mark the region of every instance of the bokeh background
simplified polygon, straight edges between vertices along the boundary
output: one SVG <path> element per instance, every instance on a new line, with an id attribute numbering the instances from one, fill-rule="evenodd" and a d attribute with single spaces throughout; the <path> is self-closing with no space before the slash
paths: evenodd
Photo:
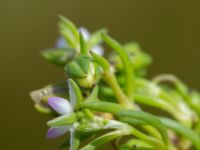
<path id="1" fill-rule="evenodd" d="M 148 76 L 151 77 L 159 73 L 172 73 L 178 76 L 190 86 L 200 90 L 200 59 L 200 1 L 198 0 L 116 0 L 21 0 L 0 0 L 0 95 L 0 150 L 48 150 L 56 150 L 58 144 L 64 139 L 50 140 L 46 140 L 45 137 L 47 117 L 36 112 L 33 108 L 33 104 L 29 97 L 29 92 L 35 89 L 40 88 L 49 83 L 56 82 L 64 79 L 63 70 L 56 67 L 46 62 L 39 56 L 39 52 L 43 49 L 53 47 L 58 34 L 57 29 L 58 14 L 62 14 L 75 22 L 79 26 L 84 26 L 93 31 L 102 27 L 107 27 L 111 35 L 123 43 L 129 41 L 136 41 L 140 43 L 143 49 L 150 53 L 154 57 L 154 62 L 150 69 Z"/>

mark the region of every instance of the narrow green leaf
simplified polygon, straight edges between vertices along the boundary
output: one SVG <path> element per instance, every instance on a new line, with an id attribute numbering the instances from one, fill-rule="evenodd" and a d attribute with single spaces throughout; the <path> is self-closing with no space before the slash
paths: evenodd
<path id="1" fill-rule="evenodd" d="M 101 34 L 104 33 L 108 32 L 107 31 L 106 29 L 101 29 L 97 31 L 92 34 L 87 42 L 87 46 L 89 50 L 90 49 L 99 44 L 102 42 L 102 38 Z"/>
<path id="2" fill-rule="evenodd" d="M 47 49 L 49 50 L 45 50 L 41 52 L 42 57 L 48 61 L 54 64 L 62 67 L 68 62 L 73 59 L 74 55 L 74 51 L 70 49 Z"/>
<path id="3" fill-rule="evenodd" d="M 74 109 L 77 110 L 79 109 L 80 105 L 81 104 L 83 99 L 82 94 L 77 84 L 72 79 L 68 79 L 69 92 L 70 100 L 71 103 Z"/>
<path id="4" fill-rule="evenodd" d="M 94 59 L 103 69 L 103 70 L 108 71 L 109 71 L 110 67 L 110 65 L 108 61 L 103 57 L 94 53 L 95 52 L 90 51 L 91 54 Z"/>
<path id="5" fill-rule="evenodd" d="M 102 112 L 115 113 L 117 113 L 121 111 L 124 111 L 125 109 L 124 107 L 118 104 L 114 103 L 107 102 L 97 101 L 85 101 L 82 105 L 82 107 L 84 107 L 94 110 Z"/>
<path id="6" fill-rule="evenodd" d="M 110 141 L 119 137 L 123 135 L 123 134 L 122 132 L 118 130 L 118 131 L 111 132 L 103 135 L 97 138 L 79 150 L 94 150 L 98 147 Z"/>
<path id="7" fill-rule="evenodd" d="M 146 124 L 146 122 L 142 120 L 137 118 L 123 117 L 119 119 L 121 120 L 119 121 L 125 122 L 133 126 L 142 126 Z"/>
<path id="8" fill-rule="evenodd" d="M 134 74 L 132 68 L 129 58 L 127 54 L 124 50 L 122 46 L 116 41 L 106 34 L 104 32 L 102 35 L 103 39 L 111 48 L 117 52 L 122 61 L 124 68 L 125 75 L 126 81 L 126 91 L 128 95 L 132 98 L 132 94 L 134 86 L 133 78 Z"/>
<path id="9" fill-rule="evenodd" d="M 88 50 L 85 39 L 84 38 L 81 32 L 79 34 L 79 39 L 80 43 L 79 41 L 80 45 L 80 51 L 82 55 L 87 55 L 88 54 Z"/>
<path id="10" fill-rule="evenodd" d="M 50 127 L 55 127 L 62 126 L 71 125 L 77 121 L 77 117 L 75 113 L 74 113 L 70 115 L 63 115 L 56 118 L 47 122 L 47 125 Z"/>
<path id="11" fill-rule="evenodd" d="M 69 47 L 75 49 L 77 48 L 77 43 L 79 43 L 75 41 L 73 36 L 69 30 L 70 29 L 65 28 L 63 24 L 60 24 L 59 27 L 60 28 L 59 31 L 62 36 L 66 41 Z"/>
<path id="12" fill-rule="evenodd" d="M 116 114 L 117 115 L 120 117 L 127 117 L 139 119 L 143 121 L 148 125 L 150 125 L 154 127 L 159 131 L 162 138 L 166 145 L 167 143 L 168 145 L 168 140 L 167 133 L 166 129 L 163 123 L 156 117 L 148 113 L 139 111 L 122 111 Z"/>
<path id="13" fill-rule="evenodd" d="M 183 135 L 184 136 L 190 140 L 191 140 L 191 141 L 196 148 L 198 150 L 200 150 L 200 139 L 199 134 L 198 136 L 195 132 L 179 123 L 173 120 L 168 118 L 160 117 L 160 119 L 164 125 L 168 128 L 172 129 L 173 130 L 179 134 Z"/>
<path id="14" fill-rule="evenodd" d="M 133 139 L 129 140 L 124 144 L 121 146 L 120 145 L 120 150 L 156 150 L 154 149 L 156 148 L 151 145 L 141 140 L 136 139 Z"/>
<path id="15" fill-rule="evenodd" d="M 71 47 L 72 48 L 77 48 L 79 41 L 79 34 L 74 24 L 69 20 L 63 16 L 60 16 L 59 29 L 59 30 L 62 35 L 66 40 L 67 42 Z"/>
<path id="16" fill-rule="evenodd" d="M 133 94 L 134 96 L 134 100 L 138 103 L 143 104 L 149 106 L 155 107 L 161 109 L 162 109 L 167 112 L 173 115 L 175 114 L 173 113 L 176 113 L 174 106 L 168 102 L 159 98 L 150 96 L 147 96 L 143 94 Z"/>
<path id="17" fill-rule="evenodd" d="M 68 19 L 65 17 L 61 15 L 59 17 L 62 22 L 68 27 L 73 34 L 76 40 L 78 41 L 79 37 L 79 34 L 76 27 L 73 22 Z"/>

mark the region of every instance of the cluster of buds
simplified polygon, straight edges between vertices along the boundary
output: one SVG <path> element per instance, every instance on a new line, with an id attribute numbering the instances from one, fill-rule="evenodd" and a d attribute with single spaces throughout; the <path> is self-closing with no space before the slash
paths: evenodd
<path id="1" fill-rule="evenodd" d="M 123 45 L 119 43 L 108 35 L 105 29 L 99 30 L 91 34 L 84 28 L 77 28 L 71 21 L 60 15 L 59 29 L 61 36 L 56 43 L 56 48 L 49 49 L 42 52 L 42 56 L 48 61 L 63 68 L 66 80 L 60 83 L 48 85 L 41 89 L 31 92 L 31 97 L 34 101 L 35 107 L 39 112 L 56 117 L 46 123 L 49 128 L 47 132 L 47 138 L 56 138 L 68 134 L 67 139 L 60 147 L 67 147 L 71 150 L 94 150 L 106 143 L 110 143 L 114 140 L 114 144 L 110 144 L 113 149 L 126 150 L 137 150 L 141 149 L 150 150 L 190 150 L 194 148 L 200 150 L 200 94 L 198 91 L 189 89 L 185 84 L 176 77 L 172 75 L 160 75 L 150 80 L 145 77 L 147 70 L 147 66 L 151 63 L 152 59 L 147 53 L 143 52 L 138 44 L 133 42 Z M 114 52 L 106 52 L 101 45 L 102 41 Z"/>
<path id="2" fill-rule="evenodd" d="M 101 69 L 100 71 L 100 66 L 93 61 L 91 59 L 89 56 L 79 56 L 74 60 L 67 64 L 66 64 L 65 68 L 65 72 L 67 77 L 72 78 L 79 83 L 79 85 L 85 88 L 91 88 L 95 86 L 98 82 L 100 77 Z"/>

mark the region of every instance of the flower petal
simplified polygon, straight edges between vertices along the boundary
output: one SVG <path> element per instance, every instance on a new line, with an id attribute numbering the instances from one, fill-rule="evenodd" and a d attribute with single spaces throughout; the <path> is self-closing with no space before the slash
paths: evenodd
<path id="1" fill-rule="evenodd" d="M 68 126 L 65 126 L 61 127 L 57 127 L 49 128 L 49 130 L 47 132 L 46 137 L 50 139 L 52 138 L 56 138 L 63 135 L 68 131 L 70 130 L 70 127 Z"/>
<path id="2" fill-rule="evenodd" d="M 71 106 L 70 104 L 66 99 L 58 97 L 52 97 L 48 99 L 48 104 L 58 113 L 62 115 L 65 114 L 69 114 L 73 111 Z"/>
<path id="3" fill-rule="evenodd" d="M 68 47 L 68 45 L 64 38 L 63 37 L 59 37 L 56 42 L 56 46 L 55 44 L 56 48 L 64 48 Z"/>
<path id="4" fill-rule="evenodd" d="M 99 45 L 97 45 L 95 46 L 90 50 L 97 54 L 103 56 L 104 54 L 104 49 Z"/>

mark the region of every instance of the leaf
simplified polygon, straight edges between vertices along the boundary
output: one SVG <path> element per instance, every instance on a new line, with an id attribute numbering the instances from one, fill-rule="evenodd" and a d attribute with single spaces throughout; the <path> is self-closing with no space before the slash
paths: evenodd
<path id="1" fill-rule="evenodd" d="M 85 101 L 82 105 L 82 107 L 84 107 L 94 110 L 102 112 L 115 113 L 117 113 L 121 111 L 124 111 L 125 109 L 124 107 L 118 104 L 114 103 L 107 102 L 97 101 Z"/>
<path id="2" fill-rule="evenodd" d="M 47 49 L 49 50 L 45 50 L 41 52 L 42 57 L 48 61 L 54 64 L 62 67 L 68 62 L 73 59 L 74 55 L 74 52 L 72 50 L 68 49 Z"/>
<path id="3" fill-rule="evenodd" d="M 190 140 L 191 140 L 191 141 L 196 148 L 198 150 L 200 150 L 200 139 L 199 135 L 198 135 L 192 130 L 173 120 L 168 118 L 160 117 L 160 119 L 164 125 L 168 128 L 169 128 L 173 130 L 179 134 L 183 135 L 184 136 Z"/>
<path id="4" fill-rule="evenodd" d="M 95 61 L 102 67 L 104 71 L 109 71 L 110 67 L 110 65 L 108 61 L 103 57 L 94 53 L 95 52 L 90 51 L 91 54 L 94 59 L 94 61 Z"/>
<path id="5" fill-rule="evenodd" d="M 154 149 L 156 148 L 151 145 L 141 140 L 136 139 L 133 139 L 129 140 L 124 144 L 121 146 L 120 145 L 120 150 L 156 150 Z"/>
<path id="6" fill-rule="evenodd" d="M 133 93 L 135 102 L 149 106 L 155 107 L 161 109 L 162 109 L 167 112 L 172 114 L 173 116 L 174 114 L 174 106 L 168 102 L 163 100 L 162 99 L 151 96 L 149 96 L 142 94 L 134 94 Z"/>
<path id="7" fill-rule="evenodd" d="M 120 117 L 131 118 L 135 118 L 140 120 L 144 122 L 148 125 L 150 125 L 157 129 L 159 132 L 165 144 L 168 144 L 168 140 L 167 133 L 166 129 L 163 123 L 156 117 L 148 113 L 139 111 L 122 111 L 116 114 L 116 115 Z"/>
<path id="8" fill-rule="evenodd" d="M 71 103 L 74 109 L 77 110 L 79 109 L 80 105 L 81 104 L 83 99 L 82 94 L 78 86 L 75 81 L 71 80 L 73 79 L 68 79 L 69 92 L 70 100 Z"/>
<path id="9" fill-rule="evenodd" d="M 108 32 L 107 31 L 106 29 L 101 29 L 97 31 L 92 34 L 87 42 L 87 48 L 90 49 L 99 44 L 102 42 L 102 38 L 101 34 L 104 33 Z"/>
<path id="10" fill-rule="evenodd" d="M 60 32 L 64 38 L 65 38 L 67 42 L 71 47 L 72 48 L 77 48 L 79 41 L 79 34 L 74 24 L 69 20 L 63 16 L 59 16 L 60 20 L 59 24 L 59 28 Z"/>
<path id="11" fill-rule="evenodd" d="M 110 141 L 119 137 L 123 135 L 123 133 L 121 131 L 117 130 L 118 131 L 111 132 L 103 135 L 99 137 L 92 141 L 88 144 L 79 150 L 94 150 L 98 147 Z"/>
<path id="12" fill-rule="evenodd" d="M 120 118 L 120 121 L 125 122 L 133 126 L 141 126 L 146 124 L 146 122 L 140 119 L 127 117 L 122 117 L 124 118 Z"/>
<path id="13" fill-rule="evenodd" d="M 132 94 L 134 85 L 133 78 L 134 74 L 132 68 L 129 58 L 127 54 L 124 50 L 122 46 L 116 41 L 106 34 L 104 32 L 102 35 L 103 40 L 114 50 L 115 50 L 121 59 L 123 64 L 124 70 L 126 81 L 126 91 L 129 96 L 132 97 Z"/>
<path id="14" fill-rule="evenodd" d="M 77 121 L 77 115 L 74 113 L 70 114 L 72 115 L 63 115 L 56 118 L 47 122 L 47 125 L 50 127 L 55 127 L 62 126 L 71 125 Z"/>
<path id="15" fill-rule="evenodd" d="M 79 41 L 80 45 L 80 51 L 82 55 L 87 55 L 88 54 L 88 50 L 85 39 L 84 38 L 84 37 L 80 31 L 79 35 L 79 39 L 80 43 Z"/>

